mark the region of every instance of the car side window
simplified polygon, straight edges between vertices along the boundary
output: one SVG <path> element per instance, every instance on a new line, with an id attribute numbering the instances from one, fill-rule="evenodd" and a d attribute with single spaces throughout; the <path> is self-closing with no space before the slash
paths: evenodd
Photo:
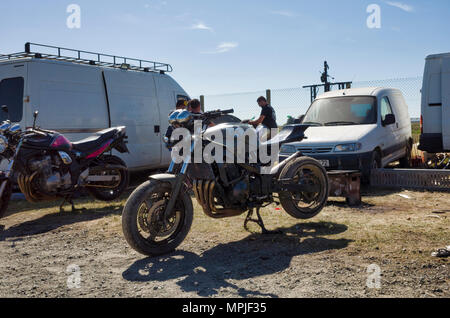
<path id="1" fill-rule="evenodd" d="M 383 97 L 381 101 L 381 120 L 384 121 L 385 121 L 387 115 L 392 114 L 393 114 L 392 108 L 390 103 L 388 97 Z"/>

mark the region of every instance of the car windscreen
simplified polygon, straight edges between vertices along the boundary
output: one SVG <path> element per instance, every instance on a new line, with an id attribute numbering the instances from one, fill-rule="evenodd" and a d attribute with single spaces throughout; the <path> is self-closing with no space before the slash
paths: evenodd
<path id="1" fill-rule="evenodd" d="M 312 124 L 329 126 L 354 125 L 375 124 L 377 121 L 377 111 L 376 98 L 369 96 L 344 96 L 340 97 L 319 99 L 313 102 L 303 121 L 304 124 Z"/>
<path id="2" fill-rule="evenodd" d="M 21 122 L 23 115 L 24 81 L 24 77 L 18 77 L 14 78 L 4 79 L 0 81 L 0 107 L 5 105 L 8 107 L 9 119 L 13 122 Z M 8 120 L 8 115 L 0 109 L 0 121 Z"/>

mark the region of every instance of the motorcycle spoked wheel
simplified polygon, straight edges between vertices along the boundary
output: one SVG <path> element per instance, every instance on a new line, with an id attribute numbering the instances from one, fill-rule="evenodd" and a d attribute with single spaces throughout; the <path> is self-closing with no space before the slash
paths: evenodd
<path id="1" fill-rule="evenodd" d="M 299 183 L 312 186 L 314 188 L 318 189 L 318 191 L 291 193 L 287 191 L 279 193 L 280 201 L 285 211 L 294 218 L 301 219 L 309 219 L 314 217 L 319 214 L 327 203 L 329 191 L 329 183 L 327 173 L 324 167 L 315 159 L 307 157 L 302 157 L 295 160 L 284 168 L 280 176 L 281 180 L 291 179 L 293 183 Z"/>
<path id="2" fill-rule="evenodd" d="M 118 198 L 125 192 L 128 187 L 129 183 L 129 172 L 121 170 L 113 170 L 109 171 L 105 170 L 99 175 L 103 174 L 107 174 L 113 173 L 120 176 L 120 181 L 116 186 L 112 188 L 92 187 L 87 187 L 88 192 L 94 197 L 99 200 L 109 202 L 107 201 L 112 201 Z M 126 166 L 125 162 L 119 158 L 115 156 L 106 156 L 101 159 L 102 163 L 106 164 Z"/>
<path id="3" fill-rule="evenodd" d="M 3 218 L 7 211 L 12 194 L 12 186 L 11 181 L 8 180 L 6 185 L 2 196 L 0 199 L 0 219 Z"/>
<path id="4" fill-rule="evenodd" d="M 191 199 L 186 191 L 182 191 L 177 201 L 173 215 L 167 220 L 164 219 L 164 212 L 167 204 L 170 198 L 171 188 L 169 184 L 160 183 L 152 181 L 148 181 L 136 189 L 131 195 L 125 205 L 122 215 L 122 225 L 125 238 L 131 247 L 141 254 L 148 256 L 158 256 L 167 254 L 175 250 L 184 240 L 188 234 L 192 225 L 193 217 L 193 208 Z"/>

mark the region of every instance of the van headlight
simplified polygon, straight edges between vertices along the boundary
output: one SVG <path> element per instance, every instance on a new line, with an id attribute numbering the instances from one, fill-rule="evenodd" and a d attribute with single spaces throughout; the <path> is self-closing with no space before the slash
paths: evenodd
<path id="1" fill-rule="evenodd" d="M 297 150 L 295 146 L 289 145 L 283 145 L 280 150 L 280 153 L 283 154 L 293 154 L 297 152 Z"/>
<path id="2" fill-rule="evenodd" d="M 352 144 L 347 144 L 337 145 L 334 150 L 334 152 L 354 152 L 358 151 L 362 148 L 362 144 L 358 143 L 350 143 Z"/>
<path id="3" fill-rule="evenodd" d="M 2 135 L 0 135 L 0 154 L 3 154 L 8 146 L 8 142 L 7 138 Z"/>

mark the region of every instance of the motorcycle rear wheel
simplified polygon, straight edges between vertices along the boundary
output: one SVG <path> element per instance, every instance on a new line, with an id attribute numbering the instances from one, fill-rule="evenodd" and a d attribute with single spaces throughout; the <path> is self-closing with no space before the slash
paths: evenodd
<path id="1" fill-rule="evenodd" d="M 105 188 L 87 187 L 88 192 L 95 198 L 99 200 L 108 202 L 114 200 L 118 198 L 125 192 L 128 187 L 129 183 L 129 171 L 119 171 L 121 180 L 119 184 L 114 188 Z M 115 156 L 105 156 L 100 160 L 105 164 L 116 165 L 120 165 L 126 167 L 125 162 L 119 158 Z"/>
<path id="2" fill-rule="evenodd" d="M 171 188 L 169 184 L 148 181 L 136 189 L 131 195 L 125 205 L 122 215 L 122 226 L 124 235 L 127 242 L 133 249 L 142 254 L 148 256 L 158 256 L 167 254 L 175 250 L 184 240 L 188 234 L 192 225 L 193 219 L 193 208 L 191 199 L 187 192 L 182 190 L 175 206 L 175 212 L 173 216 L 166 221 L 163 216 L 167 202 L 170 198 Z"/>
<path id="3" fill-rule="evenodd" d="M 280 192 L 279 195 L 280 201 L 284 209 L 288 214 L 297 219 L 309 219 L 318 215 L 327 203 L 329 192 L 329 182 L 326 170 L 317 160 L 307 157 L 301 157 L 288 164 L 282 171 L 280 177 L 281 180 L 291 180 L 295 183 L 300 183 L 316 187 L 319 191 L 293 193 L 288 191 Z"/>

